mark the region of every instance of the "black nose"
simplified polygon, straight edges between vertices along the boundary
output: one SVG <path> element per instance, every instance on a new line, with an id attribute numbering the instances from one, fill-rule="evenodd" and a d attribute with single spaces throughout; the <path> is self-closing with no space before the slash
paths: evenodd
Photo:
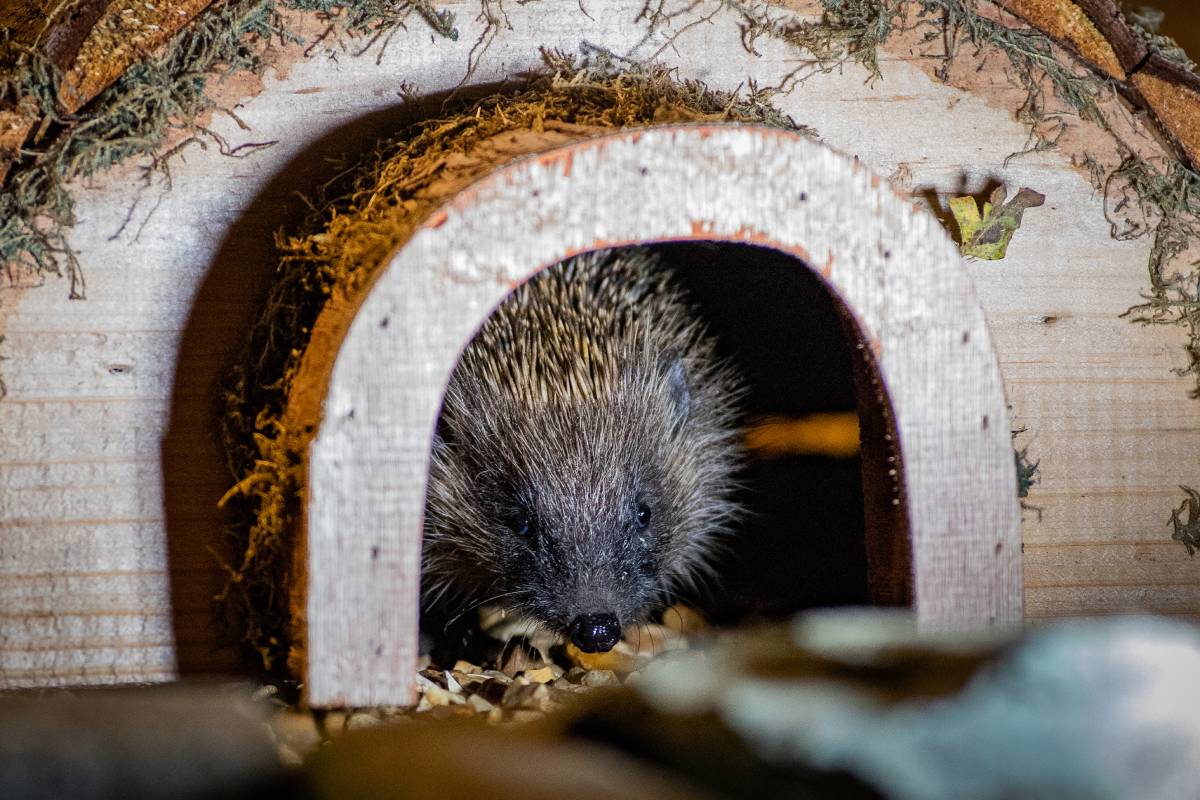
<path id="1" fill-rule="evenodd" d="M 572 642 L 581 650 L 588 653 L 603 652 L 611 650 L 621 638 L 621 628 L 616 616 L 612 614 L 589 614 L 576 617 L 569 626 L 568 633 Z"/>

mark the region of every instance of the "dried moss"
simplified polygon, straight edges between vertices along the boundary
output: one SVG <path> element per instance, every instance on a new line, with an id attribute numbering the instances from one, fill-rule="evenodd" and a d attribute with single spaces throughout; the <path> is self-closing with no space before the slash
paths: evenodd
<path id="1" fill-rule="evenodd" d="M 133 65 L 79 115 L 66 117 L 57 114 L 60 74 L 32 49 L 23 51 L 17 72 L 11 73 L 0 91 L 7 98 L 33 97 L 54 129 L 43 147 L 29 151 L 13 168 L 0 199 L 0 262 L 8 265 L 10 281 L 17 282 L 21 270 L 37 279 L 46 273 L 69 275 L 72 299 L 84 296 L 83 276 L 65 235 L 74 218 L 74 204 L 67 182 L 94 174 L 132 157 L 156 153 L 173 133 L 182 129 L 195 138 L 205 133 L 194 121 L 196 116 L 213 105 L 203 90 L 214 73 L 227 74 L 243 70 L 260 71 L 263 51 L 257 44 L 278 31 L 271 0 L 226 0 L 193 22 L 170 43 L 162 56 Z"/>
<path id="2" fill-rule="evenodd" d="M 742 43 L 747 50 L 756 54 L 755 44 L 762 36 L 777 39 L 810 53 L 814 60 L 802 63 L 784 82 L 785 86 L 799 82 L 815 72 L 830 72 L 848 63 L 857 63 L 865 67 L 873 78 L 880 77 L 877 59 L 877 47 L 893 32 L 904 15 L 905 2 L 901 0 L 822 0 L 824 11 L 819 22 L 811 22 L 771 14 L 769 5 L 741 2 L 737 0 L 719 0 L 721 5 L 739 15 L 743 32 Z M 647 15 L 652 25 L 661 24 L 668 19 L 661 12 L 658 17 Z"/>
<path id="3" fill-rule="evenodd" d="M 71 298 L 84 297 L 84 278 L 65 234 L 74 221 L 74 204 L 68 182 L 94 174 L 133 157 L 151 155 L 150 169 L 168 170 L 169 158 L 190 144 L 214 145 L 230 155 L 246 155 L 248 149 L 229 147 L 218 135 L 196 124 L 196 117 L 214 106 L 204 90 L 210 80 L 243 71 L 261 73 L 272 36 L 285 40 L 295 40 L 283 29 L 274 0 L 219 0 L 167 43 L 161 55 L 135 64 L 79 114 L 66 116 L 59 114 L 58 90 L 62 83 L 61 73 L 30 44 L 13 40 L 0 41 L 0 107 L 34 103 L 48 128 L 13 166 L 0 198 L 0 264 L 6 265 L 8 284 L 17 285 L 24 279 L 39 283 L 46 273 L 69 276 Z M 349 30 L 383 33 L 402 25 L 414 12 L 442 35 L 455 36 L 452 13 L 435 11 L 427 1 L 351 0 L 341 4 Z M 330 11 L 336 5 L 325 0 L 281 0 L 284 7 Z M 161 148 L 173 136 L 180 140 L 165 154 Z"/>
<path id="4" fill-rule="evenodd" d="M 1191 396 L 1200 398 L 1200 271 L 1196 262 L 1186 263 L 1184 271 L 1175 271 L 1176 262 L 1185 254 L 1198 255 L 1194 249 L 1200 246 L 1200 175 L 1177 161 L 1169 160 L 1160 168 L 1143 159 L 1131 155 L 1106 178 L 1106 208 L 1114 238 L 1124 240 L 1149 235 L 1153 237 L 1149 267 L 1150 292 L 1145 295 L 1145 302 L 1130 309 L 1125 315 L 1140 324 L 1182 324 L 1188 331 L 1189 366 L 1178 370 L 1179 375 L 1192 375 L 1197 381 Z"/>
<path id="5" fill-rule="evenodd" d="M 222 598 L 232 624 L 269 671 L 282 668 L 288 648 L 288 587 L 303 451 L 312 432 L 285 429 L 287 395 L 320 310 L 333 292 L 351 295 L 436 206 L 423 192 L 437 178 L 448 156 L 471 151 L 477 144 L 507 131 L 538 130 L 557 124 L 617 129 L 647 124 L 689 121 L 746 121 L 804 130 L 757 97 L 739 97 L 709 90 L 698 82 L 677 82 L 661 69 L 614 72 L 610 65 L 578 66 L 562 55 L 548 55 L 549 73 L 531 79 L 524 86 L 468 104 L 461 103 L 435 118 L 420 121 L 379 146 L 311 201 L 314 211 L 300 227 L 277 236 L 280 259 L 278 277 L 241 360 L 228 376 L 223 431 L 231 474 L 237 483 L 225 499 L 238 507 L 240 523 L 230 532 L 243 559 L 229 567 L 230 580 Z"/>
<path id="6" fill-rule="evenodd" d="M 1040 481 L 1040 461 L 1034 461 L 1029 456 L 1030 444 L 1018 445 L 1016 440 L 1028 430 L 1023 427 L 1012 431 L 1014 458 L 1017 482 L 1017 492 L 1021 509 L 1035 512 L 1040 522 L 1043 509 L 1026 501 L 1034 485 Z"/>
<path id="7" fill-rule="evenodd" d="M 1023 500 L 1027 498 L 1033 485 L 1039 482 L 1040 462 L 1030 460 L 1028 456 L 1028 446 L 1020 448 L 1014 448 L 1014 454 L 1018 488 L 1018 497 Z"/>
<path id="8" fill-rule="evenodd" d="M 1102 121 L 1097 104 L 1098 95 L 1106 80 L 1063 62 L 1054 53 L 1055 42 L 1043 32 L 1028 28 L 1008 28 L 978 13 L 976 0 L 822 0 L 823 14 L 819 22 L 794 21 L 772 15 L 767 5 L 721 0 L 721 4 L 741 15 L 744 47 L 753 52 L 755 43 L 761 37 L 776 38 L 811 54 L 814 60 L 797 69 L 791 78 L 801 80 L 813 71 L 827 72 L 855 62 L 867 69 L 871 79 L 879 78 L 878 47 L 905 25 L 914 10 L 917 25 L 927 29 L 926 42 L 944 41 L 943 65 L 938 75 L 946 80 L 950 64 L 965 45 L 976 49 L 994 46 L 1010 60 L 1013 76 L 1027 89 L 1027 99 L 1016 115 L 1031 126 L 1031 146 L 1027 152 L 1053 146 L 1066 124 L 1056 115 L 1047 112 L 1042 79 L 1048 78 L 1055 94 L 1084 118 Z"/>
<path id="9" fill-rule="evenodd" d="M 1180 486 L 1186 496 L 1179 507 L 1173 510 L 1169 524 L 1173 527 L 1172 539 L 1182 543 L 1190 556 L 1195 554 L 1200 548 L 1200 493 L 1190 487 Z"/>
<path id="10" fill-rule="evenodd" d="M 440 35 L 457 41 L 459 31 L 454 27 L 455 17 L 452 11 L 435 9 L 429 0 L 413 0 L 409 2 L 397 2 L 393 0 L 286 0 L 286 5 L 296 10 L 320 12 L 339 15 L 342 25 L 350 32 L 375 34 L 401 26 L 415 13 Z"/>

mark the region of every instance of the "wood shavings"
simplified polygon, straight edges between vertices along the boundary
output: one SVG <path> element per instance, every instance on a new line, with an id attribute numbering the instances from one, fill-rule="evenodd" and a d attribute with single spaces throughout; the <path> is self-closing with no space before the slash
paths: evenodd
<path id="1" fill-rule="evenodd" d="M 527 621 L 484 612 L 483 625 L 490 635 L 502 634 L 511 638 L 497 643 L 506 665 L 500 669 L 459 658 L 448 670 L 423 657 L 414 680 L 418 699 L 412 708 L 391 707 L 322 712 L 308 712 L 282 705 L 269 724 L 282 762 L 298 766 L 322 744 L 347 732 L 386 725 L 474 718 L 490 726 L 509 726 L 540 722 L 549 714 L 570 708 L 594 692 L 614 689 L 636 682 L 642 670 L 661 654 L 690 649 L 688 638 L 706 633 L 708 625 L 700 614 L 690 607 L 675 605 L 663 612 L 663 624 L 645 624 L 631 628 L 614 650 L 604 654 L 585 654 L 546 632 L 522 635 L 531 629 Z M 513 642 L 519 642 L 525 660 L 521 666 L 510 657 Z"/>

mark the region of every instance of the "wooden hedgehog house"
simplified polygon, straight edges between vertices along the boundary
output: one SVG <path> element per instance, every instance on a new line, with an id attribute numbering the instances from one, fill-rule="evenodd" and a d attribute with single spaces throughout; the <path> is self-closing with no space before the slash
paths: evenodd
<path id="1" fill-rule="evenodd" d="M 75 223 L 17 252 L 0 305 L 5 395 L 0 400 L 1 685 L 9 687 L 150 681 L 235 668 L 208 613 L 216 593 L 287 609 L 285 648 L 313 706 L 404 703 L 416 661 L 421 521 L 430 439 L 447 379 L 470 336 L 511 289 L 541 269 L 581 252 L 624 245 L 696 241 L 751 245 L 784 254 L 818 277 L 843 319 L 858 390 L 868 599 L 911 606 L 927 629 L 967 629 L 1073 615 L 1135 611 L 1200 616 L 1200 576 L 1189 554 L 1195 521 L 1179 513 L 1179 485 L 1197 484 L 1200 408 L 1192 396 L 1196 334 L 1188 326 L 1186 276 L 1172 283 L 1199 231 L 1200 81 L 1104 1 L 967 3 L 975 44 L 946 52 L 940 3 L 861 4 L 889 23 L 889 35 L 871 42 L 829 3 L 623 3 L 485 5 L 478 19 L 456 5 L 410 4 L 373 18 L 366 3 L 332 15 L 267 3 L 160 3 L 151 22 L 119 0 L 82 4 L 41 42 L 61 72 L 60 117 L 46 124 L 32 93 L 9 106 L 0 143 L 25 149 L 8 163 L 7 193 L 22 200 L 42 162 L 77 163 L 85 126 L 142 63 L 164 69 L 188 35 L 232 34 L 219 61 L 267 69 L 208 80 L 215 106 L 193 122 L 174 115 L 146 153 L 70 182 Z M 346 168 L 329 164 L 396 134 L 466 129 L 504 105 L 469 105 L 461 97 L 594 91 L 615 98 L 636 85 L 601 76 L 638 75 L 710 100 L 659 99 L 635 114 L 570 115 L 543 109 L 527 124 L 467 137 L 406 174 L 387 172 L 407 151 L 388 144 L 350 191 L 366 244 L 334 255 L 322 248 L 347 221 L 346 206 L 314 213 L 307 238 L 294 233 L 304 210 L 292 197 L 344 179 Z M 962 258 L 970 243 L 946 217 L 950 199 L 989 194 L 995 186 L 1036 188 L 1047 203 L 1027 213 L 1001 262 Z M 242 403 L 234 408 L 254 469 L 231 476 L 213 439 L 212 388 L 236 361 Z M 217 501 L 246 496 L 292 531 L 214 560 L 230 518 Z M 1012 431 L 1024 429 L 1041 473 L 1021 512 Z M 313 272 L 295 284 L 322 302 L 303 312 L 277 278 L 278 255 Z M 283 584 L 244 592 L 248 564 L 269 556 Z M 582 68 L 555 54 L 542 84 L 505 84 L 546 68 L 552 52 L 584 52 L 602 67 Z M 255 397 L 287 375 L 275 415 L 254 417 Z M 45 280 L 54 264 L 86 283 L 86 298 L 66 303 L 66 281 Z M 246 353 L 285 352 L 277 373 L 257 373 Z M 103 42 L 123 32 L 139 45 L 102 59 Z M 42 240 L 74 254 L 56 261 L 37 247 Z M 284 328 L 261 326 L 263 299 Z M 1154 179 L 1182 188 L 1170 206 Z M 273 25 L 291 36 L 264 38 Z"/>

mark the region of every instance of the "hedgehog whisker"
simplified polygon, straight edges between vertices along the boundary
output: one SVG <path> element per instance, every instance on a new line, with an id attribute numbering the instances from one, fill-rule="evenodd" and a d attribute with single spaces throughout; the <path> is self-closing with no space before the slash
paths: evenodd
<path id="1" fill-rule="evenodd" d="M 476 610 L 485 605 L 504 598 L 525 593 L 524 590 L 517 589 L 512 591 L 501 593 L 475 603 L 468 605 L 446 623 L 446 628 L 450 627 L 467 613 Z"/>

